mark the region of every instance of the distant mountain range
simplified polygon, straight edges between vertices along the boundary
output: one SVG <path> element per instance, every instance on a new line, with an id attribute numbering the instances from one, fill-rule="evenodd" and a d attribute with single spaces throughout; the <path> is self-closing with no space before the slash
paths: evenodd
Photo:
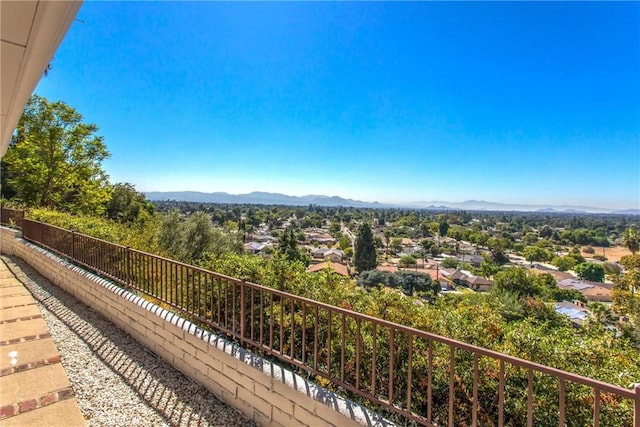
<path id="1" fill-rule="evenodd" d="M 315 195 L 293 196 L 278 193 L 260 192 L 254 192 L 246 194 L 231 194 L 224 192 L 217 192 L 209 193 L 190 191 L 181 191 L 177 192 L 145 192 L 146 196 L 149 200 L 156 201 L 168 200 L 207 203 L 236 204 L 260 204 L 298 206 L 314 205 L 327 207 L 336 206 L 372 208 L 407 208 L 441 210 L 499 211 L 518 211 L 544 213 L 604 213 L 634 215 L 640 215 L 640 209 L 615 210 L 583 206 L 561 205 L 562 206 L 510 204 L 472 200 L 461 202 L 431 201 L 422 201 L 392 204 L 385 204 L 377 202 L 366 202 L 334 196 Z"/>
<path id="2" fill-rule="evenodd" d="M 147 198 L 153 201 L 170 200 L 207 203 L 250 204 L 284 205 L 293 206 L 305 206 L 310 204 L 327 207 L 334 206 L 365 207 L 379 208 L 390 207 L 390 205 L 384 205 L 377 202 L 370 203 L 350 199 L 346 199 L 336 196 L 331 197 L 322 195 L 290 196 L 284 194 L 263 192 L 254 192 L 246 194 L 231 194 L 224 192 L 218 192 L 210 193 L 187 191 L 179 192 L 149 192 L 145 193 Z"/>

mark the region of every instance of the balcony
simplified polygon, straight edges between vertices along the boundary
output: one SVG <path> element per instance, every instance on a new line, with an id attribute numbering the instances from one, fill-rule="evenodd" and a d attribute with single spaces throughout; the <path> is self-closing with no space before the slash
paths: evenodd
<path id="1" fill-rule="evenodd" d="M 615 425 L 640 426 L 640 385 L 631 390 L 376 318 L 226 276 L 21 217 L 20 212 L 3 209 L 2 222 L 21 226 L 24 239 L 72 263 L 101 276 L 114 293 L 131 295 L 142 310 L 150 307 L 180 330 L 161 342 L 176 348 L 176 336 L 188 340 L 199 338 L 195 345 L 203 350 L 220 336 L 226 344 L 217 349 L 225 351 L 232 346 L 250 367 L 262 369 L 266 365 L 293 372 L 289 378 L 309 378 L 324 387 L 315 390 L 326 390 L 375 412 L 395 422 L 423 425 L 585 425 Z M 130 333 L 136 329 L 134 315 L 118 326 Z M 156 342 L 145 342 L 144 335 L 141 341 L 156 352 L 164 352 Z M 195 379 L 205 384 L 213 380 L 202 375 Z M 195 353 L 187 363 L 202 364 Z M 558 402 L 549 408 L 538 402 Z"/>

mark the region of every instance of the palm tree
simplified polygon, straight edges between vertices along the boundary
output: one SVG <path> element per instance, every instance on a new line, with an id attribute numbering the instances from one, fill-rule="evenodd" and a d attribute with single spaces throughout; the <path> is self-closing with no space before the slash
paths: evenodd
<path id="1" fill-rule="evenodd" d="M 640 249 L 640 237 L 635 229 L 629 227 L 622 235 L 623 244 L 631 251 L 633 255 Z"/>
<path id="2" fill-rule="evenodd" d="M 609 324 L 613 321 L 613 316 L 611 311 L 609 307 L 602 303 L 598 302 L 593 302 L 589 304 L 589 308 L 592 314 L 594 320 L 598 323 L 605 326 Z"/>

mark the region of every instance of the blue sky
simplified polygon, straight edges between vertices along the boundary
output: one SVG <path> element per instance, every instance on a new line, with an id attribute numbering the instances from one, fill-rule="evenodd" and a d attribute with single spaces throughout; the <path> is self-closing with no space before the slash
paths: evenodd
<path id="1" fill-rule="evenodd" d="M 131 182 L 141 191 L 166 190 L 226 191 L 234 194 L 265 190 L 293 195 L 320 194 L 383 202 L 487 200 L 497 202 L 537 204 L 571 204 L 613 208 L 640 208 L 640 3 L 473 2 L 341 3 L 85 2 L 56 55 L 49 76 L 41 80 L 36 92 L 52 100 L 63 100 L 80 111 L 88 122 L 97 123 L 112 156 L 104 165 L 113 182 Z"/>

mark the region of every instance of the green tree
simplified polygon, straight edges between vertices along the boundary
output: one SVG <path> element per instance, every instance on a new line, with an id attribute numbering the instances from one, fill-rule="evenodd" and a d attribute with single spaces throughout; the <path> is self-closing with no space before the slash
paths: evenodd
<path id="1" fill-rule="evenodd" d="M 365 288 L 370 289 L 380 285 L 395 288 L 395 278 L 393 273 L 387 271 L 383 271 L 372 269 L 373 270 L 364 271 L 360 273 L 357 279 L 357 284 Z"/>
<path id="2" fill-rule="evenodd" d="M 526 260 L 532 263 L 535 262 L 540 262 L 549 260 L 551 257 L 550 253 L 544 249 L 537 246 L 527 246 L 524 250 L 522 254 Z"/>
<path id="3" fill-rule="evenodd" d="M 375 269 L 377 265 L 377 256 L 371 229 L 368 223 L 364 222 L 358 230 L 355 242 L 354 263 L 356 269 L 358 273 L 369 270 Z"/>
<path id="4" fill-rule="evenodd" d="M 575 270 L 579 277 L 584 280 L 596 282 L 603 282 L 605 274 L 604 267 L 598 264 L 584 262 L 575 266 Z"/>
<path id="5" fill-rule="evenodd" d="M 412 271 L 399 271 L 394 274 L 396 286 L 402 289 L 404 293 L 410 296 L 414 294 L 414 292 L 423 292 L 428 294 L 431 298 L 435 297 L 440 289 L 439 283 L 433 281 L 429 275 Z"/>
<path id="6" fill-rule="evenodd" d="M 442 261 L 440 265 L 444 268 L 457 268 L 458 266 L 458 259 L 454 257 L 447 257 Z"/>
<path id="7" fill-rule="evenodd" d="M 338 241 L 338 245 L 339 249 L 343 250 L 343 251 L 347 249 L 347 248 L 351 248 L 352 244 L 350 239 L 347 236 L 341 235 Z"/>
<path id="8" fill-rule="evenodd" d="M 624 233 L 622 237 L 624 245 L 631 251 L 633 256 L 640 248 L 640 237 L 635 229 L 629 227 Z"/>
<path id="9" fill-rule="evenodd" d="M 154 207 L 152 203 L 148 201 L 143 193 L 137 192 L 132 184 L 126 183 L 117 183 L 112 188 L 111 198 L 106 205 L 106 216 L 119 222 L 130 223 L 137 221 L 144 221 L 154 214 Z"/>
<path id="10" fill-rule="evenodd" d="M 286 259 L 290 261 L 300 261 L 306 264 L 307 262 L 307 257 L 299 250 L 298 243 L 297 234 L 293 228 L 294 227 L 287 227 L 280 236 L 278 240 L 278 248 L 276 253 L 282 255 Z"/>
<path id="11" fill-rule="evenodd" d="M 391 240 L 389 248 L 391 252 L 391 253 L 396 254 L 402 251 L 402 239 L 397 237 Z"/>
<path id="12" fill-rule="evenodd" d="M 503 293 L 505 292 L 516 295 L 520 297 L 525 297 L 540 296 L 543 292 L 540 286 L 530 274 L 529 275 L 525 269 L 518 267 L 513 268 L 508 268 L 498 272 L 495 276 L 493 290 L 498 293 Z"/>
<path id="13" fill-rule="evenodd" d="M 447 236 L 447 235 L 449 228 L 449 224 L 446 219 L 442 219 L 438 224 L 438 229 L 439 235 L 443 237 Z"/>
<path id="14" fill-rule="evenodd" d="M 560 257 L 557 256 L 552 259 L 551 263 L 555 266 L 561 271 L 566 271 L 574 268 L 576 264 L 576 259 L 570 256 L 566 256 Z"/>
<path id="15" fill-rule="evenodd" d="M 400 266 L 405 268 L 416 267 L 417 263 L 417 259 L 415 255 L 411 254 L 413 255 L 407 255 L 400 258 L 399 262 Z"/>
<path id="16" fill-rule="evenodd" d="M 51 102 L 37 95 L 33 95 L 28 102 L 10 144 L 9 149 L 3 159 L 4 167 L 3 173 L 7 175 L 5 182 L 18 200 L 31 207 L 46 207 L 73 212 L 98 214 L 103 212 L 110 195 L 107 177 L 100 163 L 109 156 L 103 138 L 95 135 L 98 129 L 97 125 L 83 123 L 82 115 L 74 109 L 61 101 Z"/>
<path id="17" fill-rule="evenodd" d="M 174 259 L 187 263 L 195 263 L 199 264 L 207 261 L 212 257 L 218 257 L 226 253 L 242 253 L 243 248 L 238 234 L 225 234 L 214 228 L 209 215 L 201 211 L 193 213 L 186 219 L 177 211 L 172 211 L 167 214 L 163 215 L 157 235 L 158 244 L 164 254 Z"/>
<path id="18" fill-rule="evenodd" d="M 549 225 L 544 225 L 539 231 L 539 233 L 538 233 L 541 238 L 547 238 L 552 236 L 553 232 L 553 231 Z"/>

